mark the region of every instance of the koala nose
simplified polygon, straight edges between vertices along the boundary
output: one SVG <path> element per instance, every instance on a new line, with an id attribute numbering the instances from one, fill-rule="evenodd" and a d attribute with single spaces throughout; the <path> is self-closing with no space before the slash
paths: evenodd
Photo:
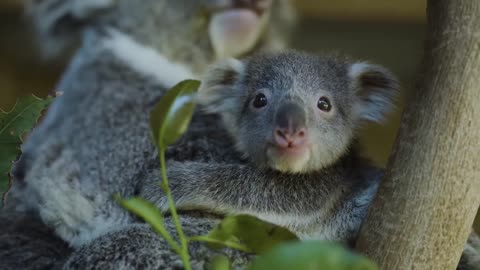
<path id="1" fill-rule="evenodd" d="M 274 132 L 274 137 L 275 143 L 279 146 L 283 148 L 291 148 L 300 146 L 304 144 L 306 135 L 306 129 L 302 128 L 295 130 L 287 128 L 276 128 Z"/>
<path id="2" fill-rule="evenodd" d="M 279 108 L 276 114 L 275 123 L 276 124 L 273 133 L 274 141 L 278 146 L 288 148 L 294 147 L 302 145 L 305 141 L 307 133 L 306 126 L 306 121 L 305 112 L 303 108 L 299 105 L 295 103 L 291 102 L 283 105 Z"/>

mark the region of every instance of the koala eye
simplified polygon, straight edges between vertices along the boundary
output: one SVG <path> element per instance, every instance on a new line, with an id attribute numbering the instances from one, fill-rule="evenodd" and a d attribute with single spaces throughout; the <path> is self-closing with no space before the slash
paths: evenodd
<path id="1" fill-rule="evenodd" d="M 317 106 L 321 111 L 328 112 L 331 110 L 332 106 L 328 98 L 327 98 L 323 96 L 318 100 L 317 105 Z"/>
<path id="2" fill-rule="evenodd" d="M 259 108 L 263 107 L 267 105 L 267 97 L 262 93 L 258 93 L 255 97 L 252 103 L 252 104 L 255 108 Z"/>

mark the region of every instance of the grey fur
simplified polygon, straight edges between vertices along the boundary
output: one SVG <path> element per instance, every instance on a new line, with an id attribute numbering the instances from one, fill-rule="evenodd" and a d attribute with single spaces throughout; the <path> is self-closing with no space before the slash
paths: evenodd
<path id="1" fill-rule="evenodd" d="M 39 218 L 34 215 L 14 212 L 3 210 L 0 213 L 0 226 L 1 230 L 0 237 L 0 256 L 1 260 L 0 269 L 5 270 L 32 269 L 61 269 L 71 251 L 67 243 L 54 234 L 53 230 L 45 226 Z"/>
<path id="2" fill-rule="evenodd" d="M 162 240 L 160 236 L 153 232 L 148 225 L 139 223 L 128 227 L 125 230 L 113 232 L 100 237 L 93 242 L 79 249 L 69 258 L 63 269 L 183 269 L 180 259 L 176 256 L 172 256 L 172 251 L 166 242 Z M 251 256 L 237 251 L 225 249 L 217 251 L 210 250 L 204 243 L 193 242 L 189 247 L 191 259 L 191 264 L 193 269 L 205 269 L 206 266 L 214 256 L 221 254 L 230 256 L 234 269 L 239 269 L 249 261 Z M 218 219 L 213 216 L 199 216 L 195 214 L 181 215 L 182 226 L 186 235 L 198 235 L 199 231 L 205 233 L 211 230 L 216 223 Z M 170 218 L 166 218 L 167 229 L 172 232 L 176 231 Z"/>
<path id="3" fill-rule="evenodd" d="M 480 238 L 472 229 L 472 231 L 465 246 L 464 252 L 462 254 L 457 270 L 480 270 Z"/>

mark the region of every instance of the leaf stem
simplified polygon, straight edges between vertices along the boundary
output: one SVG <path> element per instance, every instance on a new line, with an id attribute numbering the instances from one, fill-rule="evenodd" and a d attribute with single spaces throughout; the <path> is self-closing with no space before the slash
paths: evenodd
<path id="1" fill-rule="evenodd" d="M 171 191 L 169 187 L 168 182 L 166 171 L 165 156 L 165 150 L 162 146 L 159 150 L 160 150 L 160 158 L 162 178 L 162 182 L 163 188 L 167 196 L 167 200 L 169 205 L 169 209 L 171 213 L 176 229 L 178 236 L 180 240 L 180 251 L 179 255 L 184 263 L 185 270 L 191 270 L 190 259 L 188 248 L 188 241 L 184 233 L 176 210 Z"/>
<path id="2" fill-rule="evenodd" d="M 176 253 L 180 255 L 182 251 L 181 247 L 174 241 L 170 234 L 166 230 L 162 228 L 162 229 L 155 227 L 154 226 L 154 230 L 162 236 L 169 244 Z"/>
<path id="3" fill-rule="evenodd" d="M 167 231 L 163 225 L 163 217 L 158 221 L 155 217 L 152 219 L 144 214 L 138 208 L 131 205 L 132 200 L 136 199 L 124 200 L 118 193 L 114 195 L 114 199 L 123 207 L 133 213 L 141 217 L 148 223 L 149 223 L 157 234 L 160 234 L 168 243 L 177 254 L 181 254 L 181 249 L 178 243 L 172 238 L 171 234 Z M 143 201 L 142 198 L 138 200 Z M 146 201 L 143 202 L 147 203 Z"/>

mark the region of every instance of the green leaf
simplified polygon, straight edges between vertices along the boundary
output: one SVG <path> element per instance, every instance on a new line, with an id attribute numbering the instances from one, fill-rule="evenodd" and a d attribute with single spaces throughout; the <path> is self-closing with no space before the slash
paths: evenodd
<path id="1" fill-rule="evenodd" d="M 140 217 L 148 223 L 158 232 L 162 231 L 166 231 L 163 222 L 163 216 L 161 212 L 151 203 L 141 198 L 135 197 L 126 200 L 122 199 L 118 196 L 116 196 L 117 201 L 119 202 L 121 206 Z"/>
<path id="2" fill-rule="evenodd" d="M 255 217 L 247 215 L 237 215 L 235 216 L 228 216 L 221 222 L 208 234 L 207 238 L 214 239 L 220 243 L 224 242 L 228 244 L 227 246 L 231 247 L 231 243 L 235 243 L 242 246 L 245 246 L 254 253 L 263 253 L 269 250 L 274 246 L 284 242 L 298 240 L 297 236 L 288 230 L 284 228 L 261 220 Z M 217 245 L 213 245 L 214 248 L 219 246 Z"/>
<path id="3" fill-rule="evenodd" d="M 221 240 L 209 237 L 210 236 L 195 236 L 188 239 L 191 241 L 196 241 L 203 242 L 209 244 L 211 248 L 218 249 L 216 248 L 226 247 L 243 251 L 248 253 L 252 253 L 253 251 L 239 242 L 240 241 L 236 238 L 232 238 L 229 240 Z"/>
<path id="4" fill-rule="evenodd" d="M 150 124 L 154 141 L 158 147 L 165 149 L 169 145 L 175 143 L 186 130 L 188 126 L 195 108 L 194 95 L 199 87 L 200 85 L 200 81 L 194 80 L 184 80 L 176 85 L 167 92 L 157 104 L 152 111 L 150 115 Z"/>
<path id="5" fill-rule="evenodd" d="M 215 256 L 207 266 L 207 269 L 210 270 L 229 270 L 231 269 L 231 265 L 229 260 L 226 256 L 222 255 L 217 255 L 219 256 Z"/>
<path id="6" fill-rule="evenodd" d="M 40 117 L 42 112 L 51 102 L 54 98 L 48 97 L 45 99 L 41 99 L 34 96 L 28 96 L 18 100 L 14 107 L 11 111 L 7 112 L 0 110 L 0 191 L 0 195 L 4 193 L 8 188 L 9 184 L 8 174 L 11 169 L 13 162 L 20 153 L 20 146 L 23 141 L 22 137 L 32 129 Z"/>
<path id="7" fill-rule="evenodd" d="M 152 226 L 153 229 L 165 239 L 176 253 L 179 254 L 182 252 L 179 246 L 173 239 L 170 234 L 166 229 L 164 225 L 164 221 L 162 213 L 151 203 L 143 199 L 138 197 L 134 197 L 126 200 L 121 198 L 118 194 L 114 197 L 119 203 L 122 207 L 135 214 L 143 219 Z"/>
<path id="8" fill-rule="evenodd" d="M 255 270 L 274 269 L 277 270 L 289 270 L 293 269 L 298 270 L 377 270 L 378 268 L 375 264 L 368 259 L 347 250 L 337 244 L 320 241 L 307 241 L 303 242 L 297 242 L 284 244 L 276 247 L 267 253 L 253 261 L 248 270 Z"/>

